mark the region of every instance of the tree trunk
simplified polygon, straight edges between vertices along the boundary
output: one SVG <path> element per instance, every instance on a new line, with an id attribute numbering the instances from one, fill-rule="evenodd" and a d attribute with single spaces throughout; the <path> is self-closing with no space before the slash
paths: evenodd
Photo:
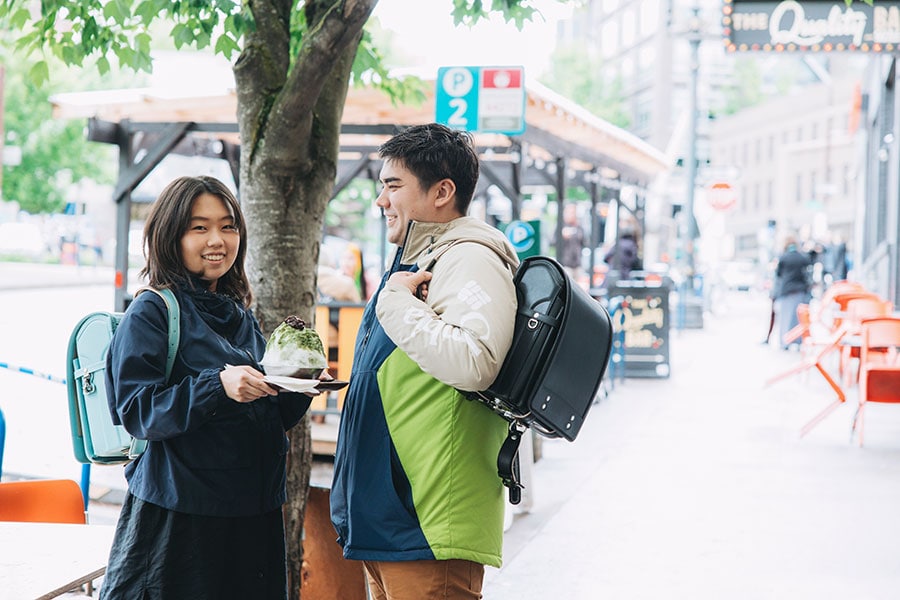
<path id="1" fill-rule="evenodd" d="M 234 68 L 238 94 L 238 122 L 241 139 L 240 198 L 247 222 L 248 239 L 247 270 L 255 296 L 255 313 L 266 336 L 287 316 L 293 314 L 313 324 L 316 300 L 316 273 L 325 212 L 337 173 L 340 125 L 353 62 L 364 24 L 377 0 L 307 1 L 306 12 L 309 31 L 293 66 L 288 55 L 290 1 L 282 0 L 258 0 L 252 4 L 257 28 L 246 37 L 245 47 Z M 312 463 L 312 450 L 308 416 L 289 432 L 290 446 L 287 462 L 287 501 L 284 511 L 287 546 L 289 599 L 299 600 L 303 565 L 302 531 Z"/>

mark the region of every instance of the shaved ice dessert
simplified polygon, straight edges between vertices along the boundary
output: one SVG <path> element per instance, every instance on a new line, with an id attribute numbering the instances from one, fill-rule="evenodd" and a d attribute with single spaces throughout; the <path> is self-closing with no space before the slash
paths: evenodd
<path id="1" fill-rule="evenodd" d="M 267 375 L 307 378 L 316 378 L 319 373 L 327 367 L 327 361 L 322 341 L 315 329 L 307 327 L 304 321 L 298 317 L 293 315 L 286 318 L 274 331 L 268 341 L 261 363 Z"/>

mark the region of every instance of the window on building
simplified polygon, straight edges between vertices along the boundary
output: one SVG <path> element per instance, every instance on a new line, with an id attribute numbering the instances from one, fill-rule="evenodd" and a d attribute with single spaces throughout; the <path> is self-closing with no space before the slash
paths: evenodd
<path id="1" fill-rule="evenodd" d="M 659 28 L 660 22 L 660 9 L 659 0 L 644 0 L 640 6 L 640 29 L 639 34 L 642 38 L 651 36 L 655 34 Z"/>
<path id="2" fill-rule="evenodd" d="M 652 77 L 652 73 L 650 73 L 653 65 L 656 53 L 650 43 L 643 43 L 637 52 L 638 67 L 641 72 L 648 71 L 645 75 L 648 78 Z"/>
<path id="3" fill-rule="evenodd" d="M 607 20 L 603 25 L 601 31 L 601 53 L 604 60 L 614 56 L 619 51 L 618 34 L 618 28 L 614 20 Z"/>
<path id="4" fill-rule="evenodd" d="M 619 4 L 619 0 L 602 0 L 602 10 L 606 13 L 610 13 L 614 11 L 618 8 Z"/>
<path id="5" fill-rule="evenodd" d="M 621 77 L 623 82 L 633 82 L 635 77 L 635 63 L 634 58 L 630 55 L 623 57 L 621 64 Z"/>
<path id="6" fill-rule="evenodd" d="M 767 182 L 766 202 L 766 206 L 768 209 L 772 209 L 774 205 L 774 181 L 770 179 Z"/>
<path id="7" fill-rule="evenodd" d="M 634 45 L 636 40 L 636 16 L 635 11 L 630 8 L 622 10 L 621 15 L 621 39 L 622 47 L 626 49 Z"/>
<path id="8" fill-rule="evenodd" d="M 804 200 L 803 199 L 804 194 L 803 183 L 803 179 L 802 174 L 797 174 L 795 182 L 795 204 L 802 204 Z"/>

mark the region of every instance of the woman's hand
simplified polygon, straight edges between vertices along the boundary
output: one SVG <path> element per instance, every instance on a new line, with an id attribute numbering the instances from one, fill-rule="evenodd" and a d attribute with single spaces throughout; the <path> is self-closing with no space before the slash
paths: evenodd
<path id="1" fill-rule="evenodd" d="M 249 366 L 244 365 L 238 366 L 227 365 L 225 369 L 220 372 L 220 379 L 227 396 L 233 400 L 243 403 L 254 401 L 265 396 L 278 394 L 278 390 L 263 380 L 264 374 Z"/>

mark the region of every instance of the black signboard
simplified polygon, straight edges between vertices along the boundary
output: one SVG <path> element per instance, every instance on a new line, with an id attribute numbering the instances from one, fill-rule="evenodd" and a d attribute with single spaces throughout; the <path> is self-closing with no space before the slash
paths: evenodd
<path id="1" fill-rule="evenodd" d="M 856 0 L 848 5 L 844 0 L 770 1 L 738 0 L 723 0 L 723 25 L 728 51 L 813 52 L 892 52 L 900 50 L 900 1 L 878 0 L 872 5 Z"/>
<path id="2" fill-rule="evenodd" d="M 669 287 L 665 284 L 658 285 L 648 284 L 642 281 L 619 280 L 608 289 L 609 306 L 616 333 L 614 337 L 615 351 L 620 355 L 612 357 L 614 361 L 624 363 L 624 377 L 666 377 L 670 376 L 669 347 L 670 312 L 669 307 Z"/>

